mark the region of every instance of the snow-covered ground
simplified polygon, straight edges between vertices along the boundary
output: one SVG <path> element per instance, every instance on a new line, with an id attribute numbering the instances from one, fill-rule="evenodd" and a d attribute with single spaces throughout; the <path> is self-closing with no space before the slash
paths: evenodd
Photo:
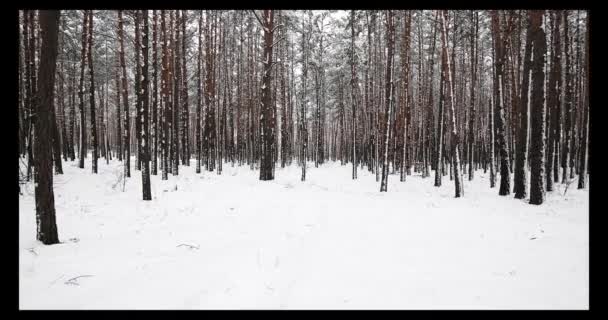
<path id="1" fill-rule="evenodd" d="M 359 169 L 359 180 L 351 180 L 351 166 L 330 163 L 318 168 L 309 165 L 306 182 L 300 182 L 300 167 L 277 168 L 275 181 L 258 181 L 259 172 L 225 163 L 222 176 L 210 171 L 195 175 L 195 166 L 180 166 L 180 175 L 161 182 L 160 175 L 151 177 L 153 201 L 141 201 L 141 172 L 134 170 L 123 191 L 121 162 L 99 160 L 99 175 L 92 174 L 88 158 L 85 169 L 79 169 L 76 162 L 64 163 L 65 175 L 55 176 L 55 200 L 60 245 L 44 246 L 35 239 L 35 212 L 33 184 L 23 186 L 24 195 L 19 197 L 19 284 L 19 304 L 21 309 L 207 309 L 283 308 L 288 309 L 343 309 L 394 308 L 398 309 L 543 308 L 565 308 L 586 309 L 589 305 L 589 232 L 588 189 L 578 191 L 574 182 L 564 196 L 564 185 L 558 184 L 556 191 L 548 193 L 546 203 L 540 206 L 529 205 L 526 201 L 498 196 L 498 188 L 489 189 L 488 175 L 478 170 L 473 181 L 464 180 L 465 198 L 455 199 L 453 182 L 446 175 L 440 188 L 433 187 L 433 179 L 414 175 L 399 183 L 399 175 L 390 175 L 387 193 L 380 193 L 374 174 Z"/>

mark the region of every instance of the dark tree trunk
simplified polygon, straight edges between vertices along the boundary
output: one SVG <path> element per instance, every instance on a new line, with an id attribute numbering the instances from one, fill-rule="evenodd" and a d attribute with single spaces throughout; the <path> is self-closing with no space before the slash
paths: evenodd
<path id="1" fill-rule="evenodd" d="M 590 77 L 591 76 L 589 67 L 590 65 L 589 47 L 590 39 L 590 16 L 588 10 L 586 21 L 585 57 L 585 77 L 583 105 L 584 110 L 583 129 L 583 135 L 581 143 L 581 150 L 579 164 L 579 172 L 578 189 L 582 189 L 585 188 L 587 172 L 587 153 L 589 134 L 589 111 Z"/>
<path id="2" fill-rule="evenodd" d="M 197 67 L 197 98 L 196 121 L 196 151 L 197 155 L 196 168 L 196 173 L 201 173 L 201 124 L 202 126 L 201 119 L 202 97 L 202 87 L 201 62 L 203 53 L 202 46 L 202 9 L 199 14 L 198 29 L 198 44 Z"/>
<path id="3" fill-rule="evenodd" d="M 80 125 L 80 145 L 79 164 L 79 168 L 84 168 L 84 164 L 85 156 L 87 151 L 85 146 L 86 142 L 86 120 L 84 102 L 84 84 L 86 59 L 88 47 L 87 43 L 88 23 L 88 13 L 85 9 L 83 15 L 82 35 L 81 64 L 80 72 L 79 89 L 78 95 L 79 97 Z"/>
<path id="4" fill-rule="evenodd" d="M 151 175 L 157 175 L 158 165 L 158 137 L 159 133 L 158 126 L 158 59 L 158 20 L 157 11 L 153 9 L 152 44 L 153 71 L 152 77 L 153 85 L 152 100 L 152 130 L 151 134 L 153 138 L 153 146 L 151 158 L 152 162 Z"/>
<path id="5" fill-rule="evenodd" d="M 143 106 L 142 105 L 143 101 L 141 97 L 142 88 L 141 61 L 141 15 L 140 10 L 135 10 L 134 14 L 135 30 L 135 43 L 134 47 L 135 61 L 135 95 L 136 99 L 135 110 L 135 126 L 136 160 L 136 170 L 141 170 L 141 157 L 142 153 L 141 148 L 141 127 L 140 110 Z"/>
<path id="6" fill-rule="evenodd" d="M 161 61 L 162 65 L 161 70 L 161 100 L 162 104 L 161 113 L 161 134 L 162 180 L 168 180 L 169 162 L 169 152 L 168 141 L 169 129 L 168 125 L 170 113 L 169 113 L 171 97 L 169 93 L 170 68 L 169 65 L 168 42 L 167 28 L 166 27 L 165 10 L 161 10 L 161 25 L 162 47 L 162 52 Z"/>
<path id="7" fill-rule="evenodd" d="M 35 145 L 35 168 L 36 178 L 35 191 L 37 234 L 37 239 L 47 245 L 59 243 L 56 223 L 54 199 L 53 185 L 51 139 L 52 133 L 51 115 L 53 107 L 53 89 L 55 80 L 57 49 L 58 28 L 60 11 L 40 10 L 40 17 L 41 32 L 42 42 L 38 78 L 36 102 Z"/>
<path id="8" fill-rule="evenodd" d="M 116 133 L 117 153 L 119 161 L 122 161 L 123 157 L 122 128 L 121 102 L 121 91 L 120 76 L 121 72 L 120 65 L 120 53 L 117 54 L 116 73 L 116 119 L 117 117 L 116 126 L 117 130 Z"/>
<path id="9" fill-rule="evenodd" d="M 97 174 L 98 170 L 97 166 L 98 162 L 98 141 L 96 120 L 95 109 L 95 94 L 94 71 L 92 55 L 92 43 L 93 39 L 92 35 L 93 31 L 93 11 L 89 9 L 88 30 L 88 47 L 87 51 L 88 59 L 90 82 L 90 88 L 89 97 L 90 101 L 91 123 L 91 134 L 93 151 L 92 152 L 92 172 Z"/>
<path id="10" fill-rule="evenodd" d="M 401 92 L 404 94 L 401 100 L 401 118 L 402 122 L 403 138 L 401 154 L 400 181 L 403 182 L 406 180 L 406 161 L 407 139 L 407 122 L 406 111 L 409 107 L 409 98 L 408 94 L 410 67 L 410 49 L 411 17 L 411 11 L 406 11 L 404 19 L 403 33 L 404 33 L 401 50 L 402 77 L 401 82 Z"/>
<path id="11" fill-rule="evenodd" d="M 547 191 L 553 191 L 553 183 L 558 180 L 559 156 L 558 148 L 560 143 L 561 131 L 560 119 L 561 109 L 560 95 L 562 83 L 561 78 L 561 41 L 559 27 L 562 15 L 553 10 L 551 20 L 551 36 L 552 40 L 551 59 L 551 69 L 549 77 L 549 81 L 547 87 L 547 107 L 550 111 L 551 118 L 550 122 L 548 148 L 548 158 L 546 172 L 546 183 Z"/>
<path id="12" fill-rule="evenodd" d="M 261 102 L 262 114 L 260 120 L 261 124 L 262 144 L 260 171 L 260 180 L 274 180 L 274 175 L 272 169 L 273 159 L 272 150 L 273 152 L 275 134 L 274 136 L 274 114 L 273 109 L 274 105 L 271 102 L 271 95 L 270 88 L 272 80 L 271 75 L 271 69 L 273 62 L 273 55 L 274 10 L 264 10 L 262 19 L 264 34 L 264 45 L 263 64 L 264 66 L 262 79 L 261 98 Z"/>
<path id="13" fill-rule="evenodd" d="M 300 158 L 302 170 L 301 181 L 305 181 L 306 177 L 307 154 L 308 140 L 308 135 L 306 122 L 307 122 L 306 118 L 307 94 L 307 82 L 308 60 L 308 42 L 310 35 L 310 30 L 305 30 L 313 27 L 309 25 L 310 28 L 306 28 L 303 23 L 302 30 L 302 49 L 304 57 L 302 60 L 302 94 L 299 124 L 300 128 L 299 138 L 301 141 Z"/>
<path id="14" fill-rule="evenodd" d="M 28 24 L 29 30 L 29 37 L 27 54 L 28 56 L 28 62 L 30 73 L 29 77 L 28 77 L 30 85 L 29 104 L 29 127 L 27 131 L 28 139 L 28 158 L 27 177 L 27 181 L 30 181 L 32 174 L 32 169 L 34 165 L 33 149 L 34 139 L 33 133 L 35 124 L 34 115 L 36 106 L 35 101 L 37 93 L 37 86 L 38 84 L 36 74 L 37 73 L 36 66 L 36 46 L 37 30 L 35 27 L 35 10 L 29 10 Z"/>
<path id="15" fill-rule="evenodd" d="M 441 56 L 440 86 L 439 91 L 440 95 L 438 111 L 437 126 L 437 132 L 436 159 L 435 157 L 436 164 L 435 179 L 434 186 L 439 188 L 442 184 L 443 168 L 443 148 L 444 140 L 443 142 L 444 128 L 444 107 L 443 107 L 445 99 L 445 70 L 446 58 L 445 53 L 442 49 Z"/>
<path id="16" fill-rule="evenodd" d="M 118 34 L 120 45 L 120 63 L 122 71 L 121 75 L 123 108 L 125 117 L 124 128 L 124 138 L 123 143 L 125 155 L 125 177 L 130 177 L 130 159 L 131 155 L 130 132 L 130 114 L 128 98 L 127 73 L 126 73 L 124 37 L 123 22 L 122 12 L 120 9 L 118 12 Z"/>
<path id="17" fill-rule="evenodd" d="M 474 163 L 473 157 L 475 141 L 475 132 L 474 128 L 476 115 L 475 114 L 475 86 L 477 79 L 477 49 L 479 22 L 478 12 L 472 12 L 471 23 L 471 35 L 470 39 L 471 49 L 471 75 L 472 77 L 470 87 L 470 103 L 469 126 L 468 156 L 468 177 L 469 181 L 473 180 L 474 174 Z"/>
<path id="18" fill-rule="evenodd" d="M 457 130 L 456 121 L 455 107 L 454 86 L 452 74 L 449 70 L 451 70 L 451 59 L 448 52 L 447 37 L 447 10 L 442 12 L 441 19 L 440 18 L 442 29 L 442 46 L 445 53 L 447 63 L 446 65 L 447 69 L 445 73 L 446 75 L 446 87 L 447 97 L 446 101 L 449 105 L 449 109 L 451 120 L 451 156 L 453 164 L 452 165 L 454 171 L 455 193 L 456 198 L 460 197 L 464 194 L 462 183 L 462 179 L 460 163 L 459 138 Z"/>
<path id="19" fill-rule="evenodd" d="M 527 104 L 532 102 L 528 100 L 531 95 L 532 85 L 529 83 L 532 76 L 531 72 L 532 54 L 532 43 L 536 41 L 532 32 L 536 32 L 536 26 L 532 26 L 531 18 L 537 19 L 536 13 L 528 13 L 528 26 L 526 36 L 526 42 L 524 55 L 523 74 L 522 83 L 520 92 L 519 133 L 517 143 L 517 148 L 514 175 L 514 188 L 515 198 L 520 199 L 524 199 L 527 194 L 526 168 L 528 148 L 528 110 L 531 107 Z"/>
<path id="20" fill-rule="evenodd" d="M 357 86 L 356 75 L 356 65 L 355 48 L 354 44 L 355 40 L 355 10 L 351 10 L 351 18 L 350 22 L 351 26 L 351 62 L 350 60 L 351 68 L 351 93 L 352 115 L 352 138 L 352 179 L 357 179 L 357 164 L 358 166 L 356 151 L 357 132 L 356 127 L 357 127 L 356 118 L 356 90 L 358 90 Z"/>
<path id="21" fill-rule="evenodd" d="M 51 110 L 51 133 L 52 137 L 53 159 L 56 174 L 63 174 L 61 158 L 61 139 L 59 129 L 57 122 L 56 110 L 53 107 Z M 63 99 L 62 88 L 56 88 L 59 93 L 59 99 Z M 62 105 L 61 101 L 58 101 L 60 105 Z"/>
<path id="22" fill-rule="evenodd" d="M 572 107 L 573 103 L 572 92 L 572 79 L 573 77 L 571 64 L 570 43 L 568 16 L 568 10 L 563 10 L 564 36 L 564 53 L 565 61 L 564 68 L 565 66 L 564 74 L 565 72 L 564 113 L 565 119 L 563 128 L 564 132 L 564 136 L 561 167 L 562 165 L 562 183 L 566 183 L 568 179 L 567 170 L 569 159 L 571 156 L 571 150 L 570 146 L 573 134 L 571 134 L 572 118 Z"/>
<path id="23" fill-rule="evenodd" d="M 392 10 L 388 10 L 387 15 L 387 62 L 385 76 L 385 116 L 386 122 L 385 126 L 383 158 L 382 174 L 380 192 L 387 192 L 388 168 L 388 156 L 389 136 L 391 128 L 391 111 L 393 96 L 393 89 L 392 91 L 393 84 L 392 71 L 394 56 L 393 52 L 394 48 L 394 42 L 395 38 L 394 31 L 394 15 Z"/>
<path id="24" fill-rule="evenodd" d="M 504 70 L 503 70 L 505 55 L 504 44 L 503 42 L 507 35 L 502 34 L 500 19 L 497 10 L 492 10 L 492 31 L 494 38 L 495 53 L 496 57 L 495 64 L 496 80 L 494 84 L 495 105 L 496 119 L 496 132 L 498 145 L 500 156 L 500 172 L 501 178 L 499 191 L 499 195 L 506 195 L 510 194 L 510 179 L 509 152 L 505 134 L 505 113 L 503 103 L 503 92 Z"/>
<path id="25" fill-rule="evenodd" d="M 280 83 L 281 105 L 281 167 L 284 168 L 287 162 L 287 158 L 290 156 L 289 151 L 290 138 L 288 128 L 288 108 L 286 97 L 286 87 L 285 76 L 286 68 L 285 70 L 286 57 L 285 53 L 287 46 L 283 40 L 280 44 L 281 51 L 280 72 Z M 279 14 L 279 23 L 284 25 L 284 20 L 280 11 Z M 285 37 L 285 27 L 281 27 L 281 35 Z M 289 121 L 292 121 L 291 117 L 289 117 Z"/>
<path id="26" fill-rule="evenodd" d="M 143 200 L 151 200 L 150 174 L 149 131 L 148 120 L 149 112 L 148 59 L 148 29 L 149 25 L 148 20 L 148 10 L 142 10 L 139 16 L 143 15 L 143 24 L 141 52 L 143 59 L 140 72 L 142 76 L 141 81 L 141 85 L 142 89 L 138 96 L 141 101 L 139 104 L 141 107 L 138 111 L 139 115 L 141 132 L 140 137 L 140 159 L 142 166 L 142 188 Z"/>
<path id="27" fill-rule="evenodd" d="M 531 100 L 531 142 L 530 167 L 531 171 L 530 184 L 530 204 L 543 204 L 545 196 L 544 171 L 545 167 L 544 163 L 545 159 L 545 126 L 544 83 L 545 81 L 544 68 L 546 48 L 546 36 L 544 31 L 541 26 L 544 11 L 540 10 L 529 11 L 530 31 L 533 41 L 532 89 Z"/>
<path id="28" fill-rule="evenodd" d="M 188 100 L 188 85 L 187 78 L 188 80 L 186 65 L 186 45 L 185 47 L 186 40 L 185 27 L 187 19 L 187 11 L 182 9 L 181 20 L 181 67 L 182 69 L 180 74 L 181 78 L 181 98 L 182 103 L 181 112 L 181 120 L 180 131 L 182 151 L 181 155 L 182 159 L 182 165 L 190 166 L 190 152 L 188 144 L 189 117 L 188 113 L 189 109 Z"/>

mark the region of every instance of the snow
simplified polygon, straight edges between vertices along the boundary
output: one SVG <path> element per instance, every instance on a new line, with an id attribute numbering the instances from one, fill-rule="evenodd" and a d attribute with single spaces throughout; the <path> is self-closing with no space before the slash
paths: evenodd
<path id="1" fill-rule="evenodd" d="M 123 193 L 123 164 L 113 159 L 108 165 L 100 163 L 98 175 L 77 167 L 77 161 L 64 163 L 65 174 L 54 176 L 55 200 L 60 245 L 46 246 L 35 240 L 36 225 L 33 183 L 23 186 L 24 195 L 19 197 L 19 301 L 21 309 L 247 309 L 274 308 L 297 309 L 359 309 L 363 308 L 434 309 L 507 308 L 540 309 L 566 308 L 585 309 L 589 307 L 589 242 L 588 189 L 580 190 L 571 185 L 564 196 L 565 185 L 556 183 L 556 191 L 547 193 L 547 202 L 541 206 L 529 205 L 526 201 L 498 196 L 498 188 L 489 189 L 489 172 L 477 171 L 473 181 L 464 180 L 466 196 L 455 200 L 453 182 L 445 176 L 442 188 L 433 187 L 433 179 L 414 174 L 401 183 L 397 174 L 389 177 L 387 193 L 380 193 L 374 174 L 359 169 L 359 180 L 351 180 L 352 166 L 329 163 L 316 168 L 309 163 L 306 182 L 300 182 L 301 167 L 293 166 L 283 169 L 277 167 L 274 181 L 259 181 L 259 172 L 225 163 L 222 176 L 212 171 L 195 174 L 195 159 L 190 167 L 182 166 L 179 175 L 162 182 L 160 173 L 151 177 L 152 201 L 141 201 L 141 173 L 133 168 Z"/>

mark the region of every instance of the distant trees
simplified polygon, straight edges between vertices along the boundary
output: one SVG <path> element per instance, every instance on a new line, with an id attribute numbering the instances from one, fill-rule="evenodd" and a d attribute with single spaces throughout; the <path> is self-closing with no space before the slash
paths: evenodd
<path id="1" fill-rule="evenodd" d="M 45 26 L 55 17 L 48 11 L 24 10 L 19 15 L 18 131 L 19 157 L 23 164 L 22 184 L 30 180 L 38 160 L 37 143 L 49 143 L 50 161 L 57 175 L 68 168 L 63 162 L 69 159 L 83 169 L 90 150 L 93 174 L 100 170 L 99 156 L 124 162 L 124 179 L 131 178 L 131 156 L 142 175 L 143 199 L 151 200 L 151 177 L 160 171 L 164 181 L 196 158 L 196 174 L 204 170 L 221 174 L 224 162 L 247 166 L 260 172 L 260 180 L 274 180 L 276 164 L 286 167 L 293 163 L 301 168 L 301 181 L 306 181 L 307 161 L 315 161 L 315 168 L 330 160 L 350 166 L 352 180 L 362 173 L 375 174 L 381 192 L 387 191 L 389 175 L 399 172 L 401 183 L 411 175 L 434 176 L 434 185 L 441 188 L 443 175 L 454 181 L 455 197 L 464 196 L 463 172 L 469 180 L 488 178 L 491 189 L 496 183 L 496 171 L 500 172 L 499 195 L 510 195 L 512 172 L 514 197 L 539 205 L 558 183 L 570 183 L 577 174 L 579 187 L 584 189 L 588 172 L 589 114 L 589 12 L 573 10 L 411 11 L 301 11 L 279 10 L 248 11 L 212 10 L 203 11 L 165 10 L 76 11 L 64 11 L 57 26 L 55 69 L 58 79 L 50 88 L 54 107 L 49 109 L 48 131 L 40 142 L 37 107 L 43 95 L 40 81 L 49 81 L 45 44 L 51 40 Z"/>

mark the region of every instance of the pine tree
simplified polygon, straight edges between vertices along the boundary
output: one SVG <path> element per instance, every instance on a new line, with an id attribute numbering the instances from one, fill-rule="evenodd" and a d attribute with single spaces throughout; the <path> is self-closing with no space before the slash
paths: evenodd
<path id="1" fill-rule="evenodd" d="M 274 113 L 272 109 L 270 88 L 272 79 L 271 70 L 273 62 L 273 49 L 274 19 L 274 10 L 264 10 L 261 24 L 264 31 L 264 46 L 263 63 L 264 67 L 262 79 L 261 96 L 261 105 L 262 111 L 260 119 L 261 125 L 262 145 L 260 172 L 260 180 L 274 180 L 272 168 L 273 159 L 272 154 L 274 143 Z"/>
<path id="2" fill-rule="evenodd" d="M 446 61 L 446 82 L 446 86 L 448 110 L 450 112 L 451 124 L 451 156 L 453 164 L 455 187 L 455 197 L 460 197 L 464 194 L 462 183 L 462 179 L 460 163 L 459 140 L 456 124 L 454 87 L 451 69 L 451 59 L 448 52 L 447 46 L 447 9 L 440 14 L 440 18 L 442 30 L 441 34 L 442 40 L 442 49 L 445 53 Z"/>
<path id="3" fill-rule="evenodd" d="M 585 51 L 585 56 L 584 60 L 585 64 L 585 77 L 587 81 L 584 85 L 584 90 L 585 90 L 583 102 L 584 113 L 583 126 L 583 135 L 581 143 L 581 148 L 579 164 L 579 170 L 578 189 L 584 189 L 585 187 L 587 172 L 587 162 L 588 160 L 587 153 L 589 134 L 589 96 L 590 90 L 589 85 L 590 81 L 589 58 L 590 28 L 590 20 L 589 11 L 587 11 L 586 28 Z"/>
<path id="4" fill-rule="evenodd" d="M 92 55 L 93 41 L 93 14 L 92 10 L 87 11 L 89 15 L 88 24 L 88 34 L 87 32 L 88 39 L 87 43 L 88 47 L 87 51 L 89 70 L 90 89 L 89 94 L 90 103 L 91 121 L 91 132 L 93 152 L 92 155 L 92 172 L 97 174 L 98 170 L 97 166 L 98 164 L 98 142 L 96 118 L 95 111 L 96 113 L 95 104 L 95 92 L 94 71 Z"/>
<path id="5" fill-rule="evenodd" d="M 411 28 L 411 11 L 406 11 L 404 19 L 403 34 L 404 32 L 401 48 L 401 65 L 402 69 L 401 82 L 401 90 L 403 93 L 403 99 L 400 99 L 401 105 L 400 109 L 401 111 L 403 127 L 403 139 L 400 178 L 401 183 L 406 180 L 406 161 L 407 139 L 407 122 L 406 111 L 409 107 L 409 97 L 407 93 L 408 92 L 410 72 L 410 44 L 411 40 L 410 36 Z"/>
<path id="6" fill-rule="evenodd" d="M 128 93 L 127 78 L 125 58 L 124 33 L 123 26 L 123 21 L 122 10 L 118 10 L 118 34 L 120 45 L 120 63 L 122 71 L 121 76 L 121 81 L 122 87 L 121 87 L 123 107 L 125 118 L 124 127 L 124 138 L 123 143 L 125 155 L 125 172 L 124 177 L 130 177 L 130 160 L 131 154 L 130 139 L 131 141 L 130 132 L 130 111 L 128 99 Z"/>
<path id="7" fill-rule="evenodd" d="M 158 142 L 159 138 L 158 121 L 158 59 L 158 18 L 157 11 L 153 9 L 152 41 L 152 85 L 153 89 L 152 96 L 152 119 L 151 126 L 152 124 L 151 134 L 153 143 L 153 147 L 151 157 L 152 162 L 151 175 L 157 175 L 158 165 Z"/>
<path id="8" fill-rule="evenodd" d="M 138 96 L 140 100 L 139 118 L 141 122 L 140 126 L 141 130 L 140 137 L 140 159 L 142 163 L 142 186 L 143 200 L 151 200 L 150 176 L 149 127 L 148 122 L 149 124 L 149 90 L 148 67 L 148 45 L 149 41 L 148 32 L 149 27 L 148 18 L 148 10 L 143 10 L 138 16 L 138 18 L 143 15 L 143 22 L 141 53 L 143 60 L 140 72 L 142 76 L 141 85 L 142 89 Z"/>
<path id="9" fill-rule="evenodd" d="M 36 111 L 35 122 L 35 172 L 36 178 L 35 191 L 37 234 L 37 239 L 47 245 L 59 243 L 56 221 L 53 186 L 51 138 L 52 123 L 51 125 L 51 115 L 53 107 L 53 89 L 55 81 L 57 52 L 57 43 L 60 12 L 55 10 L 40 10 L 41 39 L 42 38 L 37 85 L 38 90 L 35 100 Z"/>
<path id="10" fill-rule="evenodd" d="M 168 180 L 169 162 L 169 145 L 168 141 L 169 137 L 169 125 L 168 127 L 170 112 L 169 114 L 171 98 L 169 93 L 170 67 L 169 68 L 168 40 L 166 21 L 166 15 L 165 10 L 161 10 L 161 26 L 162 48 L 162 52 L 161 61 L 162 65 L 161 70 L 161 102 L 162 106 L 161 111 L 161 141 L 162 173 L 162 180 Z"/>
<path id="11" fill-rule="evenodd" d="M 519 131 L 514 174 L 514 190 L 515 198 L 520 199 L 524 199 L 527 194 L 526 168 L 528 148 L 528 118 L 529 100 L 531 94 L 532 86 L 530 83 L 532 63 L 532 51 L 533 36 L 532 32 L 536 30 L 534 30 L 530 20 L 535 13 L 528 13 L 528 26 L 526 36 L 526 41 L 524 57 L 522 83 L 520 93 Z"/>
<path id="12" fill-rule="evenodd" d="M 87 151 L 85 147 L 86 139 L 86 119 L 84 103 L 84 87 L 85 69 L 88 46 L 87 42 L 88 36 L 87 37 L 88 29 L 88 20 L 89 16 L 87 10 L 84 10 L 83 14 L 82 35 L 81 58 L 80 76 L 78 97 L 79 97 L 80 125 L 80 147 L 79 164 L 79 168 L 84 168 L 84 162 L 85 156 Z"/>
<path id="13" fill-rule="evenodd" d="M 394 28 L 394 14 L 392 10 L 387 10 L 387 62 L 385 76 L 385 111 L 386 109 L 385 116 L 386 122 L 384 137 L 384 142 L 382 174 L 380 192 L 387 192 L 388 168 L 389 135 L 391 130 L 391 117 L 393 98 L 393 82 L 392 71 L 394 56 L 393 52 L 394 48 L 395 35 Z"/>
<path id="14" fill-rule="evenodd" d="M 532 86 L 531 100 L 531 142 L 530 167 L 531 171 L 530 184 L 530 204 L 543 204 L 545 195 L 544 171 L 545 167 L 544 163 L 545 159 L 545 117 L 544 84 L 545 80 L 544 75 L 544 68 L 546 49 L 546 36 L 544 31 L 541 27 L 544 12 L 541 10 L 531 10 L 529 13 L 530 31 L 533 42 Z"/>
<path id="15" fill-rule="evenodd" d="M 501 29 L 502 24 L 497 10 L 491 11 L 492 29 L 492 33 L 494 38 L 495 56 L 496 56 L 495 63 L 494 99 L 494 108 L 496 115 L 496 132 L 500 158 L 500 174 L 501 178 L 500 182 L 499 195 L 506 195 L 510 194 L 510 181 L 509 150 L 505 135 L 505 112 L 503 87 L 504 75 L 504 63 L 505 57 L 504 42 L 507 38 Z"/>

